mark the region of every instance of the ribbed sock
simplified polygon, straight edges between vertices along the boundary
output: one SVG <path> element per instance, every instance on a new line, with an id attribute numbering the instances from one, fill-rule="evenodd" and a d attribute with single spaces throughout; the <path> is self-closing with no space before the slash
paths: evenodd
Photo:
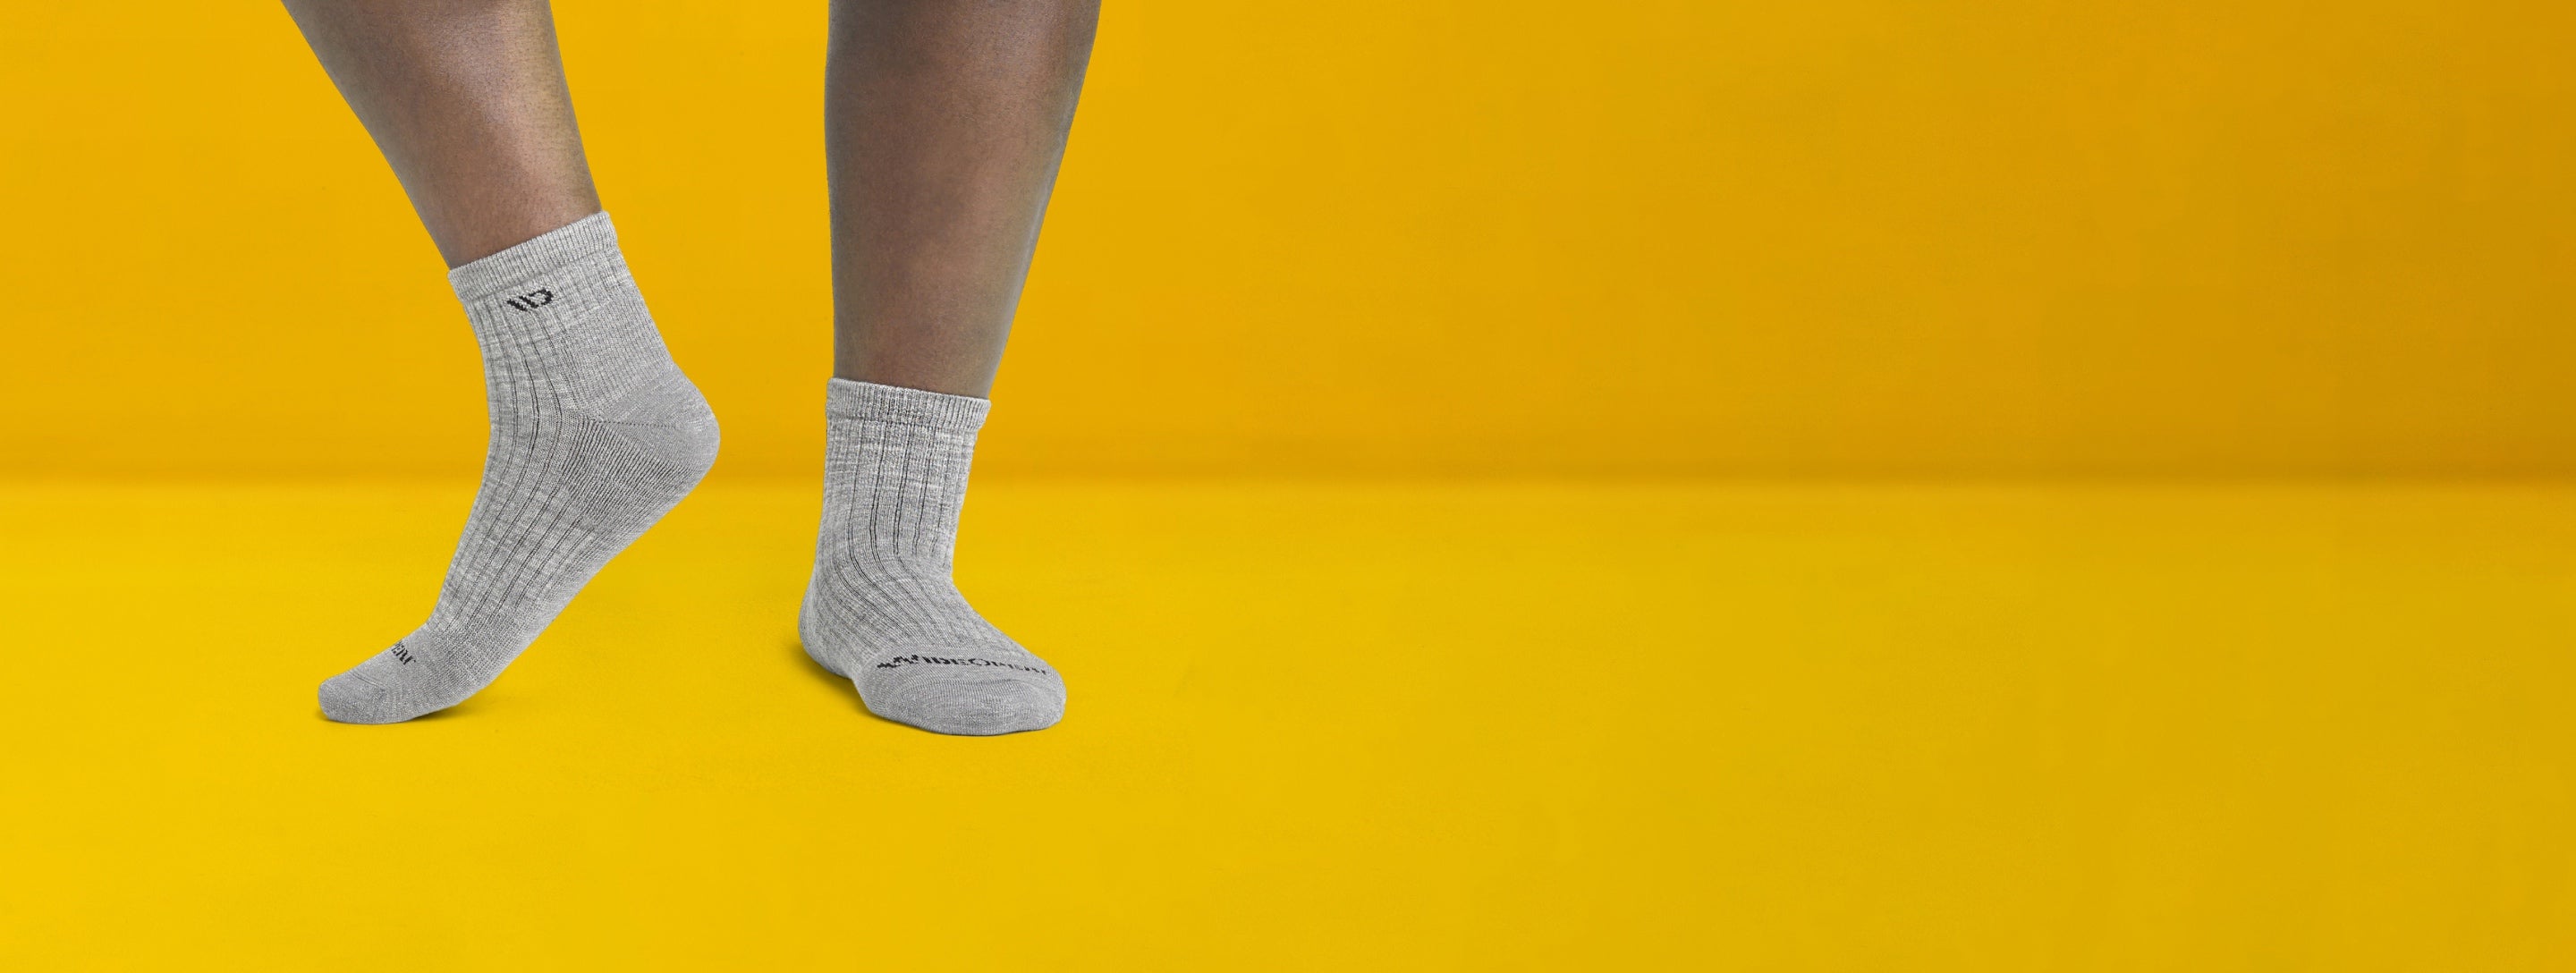
<path id="1" fill-rule="evenodd" d="M 828 670 L 852 678 L 868 710 L 884 718 L 945 734 L 991 735 L 1047 728 L 1062 718 L 1066 687 L 1050 666 L 1015 643 L 972 609 L 951 580 L 953 549 L 975 441 L 989 404 L 981 399 L 834 378 L 829 382 L 824 510 L 815 569 L 804 603 L 800 628 L 807 653 Z"/>
<path id="2" fill-rule="evenodd" d="M 714 460 L 719 436 L 712 412 L 666 351 L 617 245 L 613 225 L 603 212 L 450 271 L 450 281 L 466 309 L 483 355 L 489 400 L 490 438 L 482 483 L 429 621 L 392 647 L 320 686 L 320 703 L 329 719 L 353 723 L 394 723 L 455 705 L 487 685 L 537 637 L 588 580 L 690 491 Z"/>

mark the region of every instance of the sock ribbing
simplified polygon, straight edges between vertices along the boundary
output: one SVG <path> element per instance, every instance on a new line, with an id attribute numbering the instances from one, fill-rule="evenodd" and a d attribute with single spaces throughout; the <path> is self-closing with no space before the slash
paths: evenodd
<path id="1" fill-rule="evenodd" d="M 828 388 L 825 502 L 815 567 L 799 625 L 808 653 L 829 670 L 852 678 L 868 708 L 880 716 L 938 732 L 986 736 L 1042 728 L 1060 720 L 1066 696 L 1058 674 L 974 612 L 952 581 L 954 546 L 976 437 L 990 404 L 979 399 L 835 378 Z"/>

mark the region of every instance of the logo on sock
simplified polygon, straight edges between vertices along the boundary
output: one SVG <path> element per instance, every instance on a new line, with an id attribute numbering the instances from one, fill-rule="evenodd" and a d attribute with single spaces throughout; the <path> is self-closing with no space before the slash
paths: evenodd
<path id="1" fill-rule="evenodd" d="M 388 651 L 403 664 L 407 665 L 414 661 L 414 657 L 407 650 L 401 642 Z"/>
<path id="2" fill-rule="evenodd" d="M 876 664 L 873 668 L 890 669 L 905 665 L 929 664 L 970 666 L 1009 669 L 1042 674 L 1051 674 L 1048 669 L 969 657 L 946 657 L 915 654 L 890 659 Z"/>
<path id="3" fill-rule="evenodd" d="M 539 289 L 516 297 L 508 298 L 506 302 L 513 308 L 523 311 L 531 311 L 551 304 L 555 296 L 551 290 Z"/>

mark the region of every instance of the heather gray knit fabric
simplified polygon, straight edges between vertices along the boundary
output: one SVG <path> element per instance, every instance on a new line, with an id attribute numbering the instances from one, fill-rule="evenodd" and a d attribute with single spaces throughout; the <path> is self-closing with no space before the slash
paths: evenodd
<path id="1" fill-rule="evenodd" d="M 329 719 L 357 723 L 394 723 L 455 705 L 486 686 L 548 625 L 592 575 L 685 496 L 711 466 L 718 445 L 717 425 L 703 398 L 669 357 L 624 261 L 608 215 L 599 213 L 451 271 L 450 281 L 465 307 L 482 351 L 489 399 L 490 437 L 482 484 L 429 621 L 386 651 L 321 685 L 320 702 Z"/>
<path id="2" fill-rule="evenodd" d="M 1042 729 L 1060 720 L 1067 695 L 1058 674 L 974 612 L 950 579 L 956 530 L 977 432 L 989 407 L 987 400 L 834 378 L 829 382 L 824 509 L 815 570 L 804 602 L 800 629 L 807 653 L 828 670 L 852 678 L 868 709 L 881 717 L 941 733 L 987 735 Z"/>

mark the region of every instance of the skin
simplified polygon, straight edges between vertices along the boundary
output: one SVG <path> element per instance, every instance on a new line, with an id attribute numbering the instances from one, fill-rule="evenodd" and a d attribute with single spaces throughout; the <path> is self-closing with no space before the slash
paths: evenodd
<path id="1" fill-rule="evenodd" d="M 837 377 L 978 397 L 990 394 L 1063 150 L 1097 24 L 1097 0 L 834 0 L 826 78 L 826 130 L 831 189 Z M 601 210 L 584 156 L 547 5 L 543 0 L 287 0 L 286 6 L 333 81 L 384 153 L 450 268 L 478 259 Z"/>
<path id="2" fill-rule="evenodd" d="M 1097 0 L 842 0 L 834 3 L 826 78 L 826 128 L 832 195 L 837 376 L 983 398 L 991 387 L 1063 151 L 1092 42 Z"/>
<path id="3" fill-rule="evenodd" d="M 548 6 L 542 2 L 493 2 L 489 0 L 287 0 L 287 8 L 335 84 L 382 151 L 451 269 L 600 211 L 562 71 Z"/>

